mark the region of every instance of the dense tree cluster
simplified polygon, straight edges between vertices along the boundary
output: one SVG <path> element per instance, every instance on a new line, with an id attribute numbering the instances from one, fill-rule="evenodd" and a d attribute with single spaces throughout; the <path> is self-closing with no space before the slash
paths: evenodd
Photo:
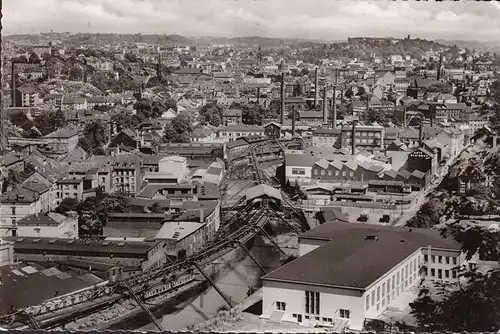
<path id="1" fill-rule="evenodd" d="M 409 227 L 422 228 L 430 228 L 440 223 L 440 219 L 444 211 L 444 207 L 442 202 L 437 198 L 433 198 L 423 204 L 419 210 L 416 215 L 409 220 L 406 225 Z"/>
<path id="2" fill-rule="evenodd" d="M 186 114 L 180 114 L 174 118 L 171 123 L 166 125 L 164 132 L 163 138 L 165 142 L 170 143 L 190 143 L 190 135 L 193 130 L 191 120 Z"/>
<path id="3" fill-rule="evenodd" d="M 249 103 L 244 103 L 242 104 L 238 103 L 234 103 L 231 105 L 231 109 L 239 109 L 242 111 L 242 115 L 243 123 L 249 125 L 262 125 L 263 119 L 273 119 L 278 117 L 278 113 L 272 108 L 265 108 L 261 105 L 256 102 L 251 102 Z"/>
<path id="4" fill-rule="evenodd" d="M 139 116 L 144 119 L 150 119 L 148 120 L 159 118 L 162 114 L 170 109 L 177 111 L 177 107 L 176 103 L 172 98 L 168 98 L 164 100 L 153 100 L 142 98 L 137 101 L 134 105 L 134 108 Z"/>
<path id="5" fill-rule="evenodd" d="M 93 120 L 84 127 L 83 134 L 78 141 L 78 145 L 88 153 L 92 155 L 103 155 L 104 151 L 103 147 L 106 143 L 108 139 L 106 128 L 100 120 Z"/>
<path id="6" fill-rule="evenodd" d="M 52 110 L 50 111 L 42 112 L 41 115 L 34 118 L 34 124 L 42 136 L 49 134 L 65 126 L 67 123 L 64 113 L 60 110 Z"/>
<path id="7" fill-rule="evenodd" d="M 203 125 L 209 124 L 217 127 L 217 126 L 221 125 L 223 117 L 223 108 L 215 102 L 211 103 L 206 103 L 199 111 L 199 122 Z"/>
<path id="8" fill-rule="evenodd" d="M 109 194 L 98 190 L 95 196 L 89 197 L 77 204 L 75 208 L 79 216 L 78 220 L 79 232 L 80 236 L 97 236 L 102 235 L 102 231 L 107 222 L 109 217 L 109 213 L 114 212 L 119 212 L 121 213 L 130 211 L 130 205 L 126 196 L 122 194 Z M 69 206 L 70 203 L 66 203 L 65 206 Z"/>
<path id="9" fill-rule="evenodd" d="M 117 126 L 117 130 L 120 131 L 126 129 L 134 129 L 138 127 L 141 123 L 144 120 L 138 114 L 134 114 L 124 111 L 119 113 L 113 114 L 111 118 L 111 122 Z"/>

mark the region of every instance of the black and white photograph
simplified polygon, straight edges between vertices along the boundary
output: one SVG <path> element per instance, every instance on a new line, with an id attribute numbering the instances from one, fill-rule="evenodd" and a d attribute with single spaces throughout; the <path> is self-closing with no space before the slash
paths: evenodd
<path id="1" fill-rule="evenodd" d="M 0 331 L 70 331 L 299 333 L 500 332 L 500 1 L 241 0 L 0 0 Z"/>

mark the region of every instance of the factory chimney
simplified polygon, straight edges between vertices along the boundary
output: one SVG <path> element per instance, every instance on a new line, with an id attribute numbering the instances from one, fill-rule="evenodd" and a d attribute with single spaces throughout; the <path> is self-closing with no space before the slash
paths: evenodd
<path id="1" fill-rule="evenodd" d="M 323 90 L 323 124 L 328 124 L 328 111 L 327 94 L 327 87 L 325 86 Z"/>
<path id="2" fill-rule="evenodd" d="M 352 128 L 352 137 L 351 135 L 352 143 L 352 150 L 351 148 L 352 155 L 355 155 L 356 153 L 356 123 L 353 123 Z"/>
<path id="3" fill-rule="evenodd" d="M 407 108 L 405 105 L 403 113 L 403 127 L 406 127 L 407 125 Z"/>
<path id="4" fill-rule="evenodd" d="M 440 54 L 438 66 L 437 73 L 437 80 L 439 81 L 441 77 L 441 70 L 442 66 L 443 56 L 442 51 Z"/>
<path id="5" fill-rule="evenodd" d="M 296 105 L 292 106 L 292 137 L 295 137 L 296 133 L 295 125 L 296 119 L 296 106 L 294 106 Z"/>
<path id="6" fill-rule="evenodd" d="M 84 62 L 84 66 L 85 64 L 83 71 L 83 82 L 86 83 L 88 82 L 87 65 L 87 60 L 85 57 Z"/>
<path id="7" fill-rule="evenodd" d="M 11 81 L 11 106 L 14 107 L 16 106 L 16 80 L 15 65 L 16 65 L 15 61 L 12 61 L 11 76 L 12 76 Z"/>
<path id="8" fill-rule="evenodd" d="M 337 121 L 337 114 L 336 97 L 336 88 L 334 85 L 333 90 L 333 95 L 332 99 L 333 105 L 333 117 L 332 121 L 333 129 L 336 129 Z M 342 93 L 341 91 L 341 95 L 342 97 Z"/>
<path id="9" fill-rule="evenodd" d="M 281 124 L 284 125 L 285 121 L 285 76 L 284 72 L 282 72 L 281 79 Z"/>
<path id="10" fill-rule="evenodd" d="M 162 80 L 161 65 L 161 54 L 159 51 L 158 56 L 158 61 L 156 71 L 157 69 L 157 76 L 160 81 Z"/>
<path id="11" fill-rule="evenodd" d="M 419 146 L 422 146 L 423 140 L 423 126 L 424 125 L 420 124 L 419 129 Z"/>
<path id="12" fill-rule="evenodd" d="M 318 105 L 319 97 L 319 80 L 318 69 L 316 66 L 315 71 L 315 99 L 314 104 L 315 102 L 315 109 Z"/>

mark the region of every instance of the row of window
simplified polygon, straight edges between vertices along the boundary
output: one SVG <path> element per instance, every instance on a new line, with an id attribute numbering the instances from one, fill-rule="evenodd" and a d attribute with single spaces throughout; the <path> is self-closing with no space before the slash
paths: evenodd
<path id="1" fill-rule="evenodd" d="M 322 169 L 319 174 L 322 176 L 326 176 L 324 175 L 326 174 L 324 169 Z M 313 173 L 316 177 L 318 174 L 318 170 L 314 168 Z M 333 171 L 332 170 L 328 170 L 328 176 L 332 176 L 333 175 Z M 335 171 L 335 176 L 340 176 L 340 171 L 336 170 Z M 354 172 L 350 171 L 349 174 L 350 178 L 354 177 Z M 347 172 L 346 171 L 342 171 L 342 176 L 345 177 L 347 176 Z M 293 173 L 293 168 L 292 170 L 292 175 Z"/>
<path id="2" fill-rule="evenodd" d="M 354 141 L 358 144 L 374 144 L 378 145 L 379 144 L 378 139 L 357 139 Z M 351 140 L 351 138 L 347 138 L 346 141 L 349 145 L 352 141 Z"/>
<path id="3" fill-rule="evenodd" d="M 444 263 L 449 265 L 450 264 L 457 265 L 458 263 L 458 258 L 453 256 L 441 256 L 431 255 L 431 262 L 435 264 L 437 259 L 437 263 Z M 424 255 L 424 262 L 428 262 L 428 255 Z"/>
<path id="4" fill-rule="evenodd" d="M 15 252 L 19 254 L 26 254 L 49 255 L 72 256 L 95 257 L 106 257 L 132 259 L 147 259 L 147 254 L 129 253 L 110 252 L 94 251 L 84 251 L 56 249 L 22 249 L 16 248 Z"/>
<path id="5" fill-rule="evenodd" d="M 363 131 L 361 132 L 356 132 L 355 135 L 357 137 L 371 137 L 380 138 L 381 136 L 381 132 L 367 132 Z M 350 131 L 348 132 L 346 132 L 346 134 L 348 137 L 352 137 L 352 132 Z"/>
<path id="6" fill-rule="evenodd" d="M 436 277 L 440 279 L 442 279 L 443 277 L 443 270 L 441 269 L 437 269 L 437 277 L 436 274 L 436 270 L 435 268 L 431 268 L 430 272 L 430 276 L 432 277 Z M 451 278 L 450 277 L 450 272 L 452 278 L 457 278 L 457 272 L 454 270 L 444 270 L 444 278 Z M 426 268 L 424 269 L 425 275 L 428 275 L 428 269 Z"/>
<path id="7" fill-rule="evenodd" d="M 365 306 L 367 311 L 371 307 L 375 306 L 375 303 L 377 303 L 377 312 L 380 308 L 380 301 L 382 301 L 382 307 L 385 306 L 386 300 L 387 297 L 387 304 L 389 303 L 391 298 L 390 293 L 392 293 L 392 298 L 394 298 L 394 290 L 398 293 L 404 288 L 405 288 L 415 280 L 416 280 L 418 271 L 418 265 L 420 261 L 420 257 L 419 257 L 412 260 L 394 274 L 384 282 L 374 290 L 370 294 L 366 295 L 366 301 Z"/>

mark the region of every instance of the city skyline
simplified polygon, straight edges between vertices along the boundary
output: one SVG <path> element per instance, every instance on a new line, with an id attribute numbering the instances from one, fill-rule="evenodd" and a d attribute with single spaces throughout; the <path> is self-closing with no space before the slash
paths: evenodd
<path id="1" fill-rule="evenodd" d="M 296 38 L 335 41 L 357 36 L 402 38 L 408 35 L 427 39 L 500 41 L 500 5 L 495 3 L 466 1 L 456 2 L 380 2 L 362 1 L 352 2 L 321 0 L 304 1 L 270 0 L 237 1 L 225 0 L 186 0 L 182 1 L 168 0 L 45 0 L 41 1 L 20 0 L 3 3 L 3 35 L 20 34 L 34 34 L 42 32 L 109 33 L 179 34 L 186 36 L 213 36 L 226 37 L 257 36 L 279 38 Z"/>

